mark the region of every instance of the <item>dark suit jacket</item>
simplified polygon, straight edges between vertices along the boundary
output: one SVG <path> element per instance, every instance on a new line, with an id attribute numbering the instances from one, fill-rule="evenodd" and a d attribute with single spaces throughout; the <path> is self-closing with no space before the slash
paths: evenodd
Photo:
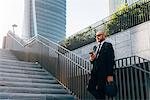
<path id="1" fill-rule="evenodd" d="M 91 62 L 93 64 L 93 68 L 91 72 L 91 78 L 94 78 L 99 80 L 104 79 L 106 79 L 107 76 L 113 76 L 113 67 L 115 64 L 114 58 L 115 60 L 114 51 L 114 50 L 111 43 L 105 42 L 104 42 L 99 53 L 99 56 L 95 60 Z M 95 45 L 93 48 L 94 52 L 96 49 Z"/>

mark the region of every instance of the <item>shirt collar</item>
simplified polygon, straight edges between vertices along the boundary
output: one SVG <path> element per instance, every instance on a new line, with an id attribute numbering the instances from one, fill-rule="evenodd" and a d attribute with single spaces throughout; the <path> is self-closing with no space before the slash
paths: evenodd
<path id="1" fill-rule="evenodd" d="M 105 40 L 101 42 L 98 42 L 98 46 L 99 44 L 104 45 L 102 44 L 106 41 Z"/>

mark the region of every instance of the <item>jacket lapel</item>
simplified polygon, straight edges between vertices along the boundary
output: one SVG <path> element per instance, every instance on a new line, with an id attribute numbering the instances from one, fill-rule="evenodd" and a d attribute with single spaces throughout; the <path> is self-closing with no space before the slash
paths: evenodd
<path id="1" fill-rule="evenodd" d="M 106 42 L 104 42 L 100 50 L 98 58 L 102 55 L 105 50 L 104 51 L 106 44 Z"/>

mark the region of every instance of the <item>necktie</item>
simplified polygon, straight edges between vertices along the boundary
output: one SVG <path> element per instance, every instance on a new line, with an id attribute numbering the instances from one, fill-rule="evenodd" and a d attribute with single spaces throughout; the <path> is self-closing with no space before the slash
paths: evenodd
<path id="1" fill-rule="evenodd" d="M 96 54 L 96 58 L 98 58 L 101 46 L 101 44 L 99 44 Z"/>

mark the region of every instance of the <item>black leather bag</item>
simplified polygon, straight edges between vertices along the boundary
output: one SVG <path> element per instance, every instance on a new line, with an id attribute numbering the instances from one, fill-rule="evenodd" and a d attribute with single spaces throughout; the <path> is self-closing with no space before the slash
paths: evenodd
<path id="1" fill-rule="evenodd" d="M 117 95 L 117 86 L 115 82 L 113 81 L 109 82 L 106 82 L 106 84 L 104 88 L 105 89 L 105 93 L 107 96 L 114 97 Z"/>

